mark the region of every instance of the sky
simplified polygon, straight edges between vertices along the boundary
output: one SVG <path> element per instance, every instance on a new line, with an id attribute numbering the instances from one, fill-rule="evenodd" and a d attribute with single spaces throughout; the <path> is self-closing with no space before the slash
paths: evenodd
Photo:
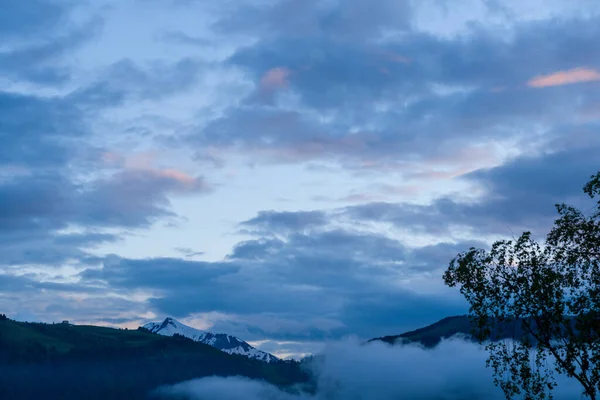
<path id="1" fill-rule="evenodd" d="M 281 357 L 316 352 L 326 342 L 352 336 L 363 339 L 401 333 L 468 310 L 458 291 L 445 287 L 441 277 L 451 258 L 472 246 L 487 248 L 496 239 L 514 237 L 526 230 L 542 238 L 555 217 L 554 203 L 565 202 L 586 207 L 582 186 L 600 168 L 600 4 L 595 0 L 234 0 L 3 0 L 0 28 L 0 310 L 17 320 L 75 322 L 134 328 L 146 322 L 172 317 L 197 328 L 236 335 Z"/>

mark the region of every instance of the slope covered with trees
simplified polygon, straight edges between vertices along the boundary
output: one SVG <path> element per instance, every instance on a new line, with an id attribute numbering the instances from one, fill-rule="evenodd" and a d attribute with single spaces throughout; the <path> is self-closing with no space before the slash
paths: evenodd
<path id="1" fill-rule="evenodd" d="M 440 343 L 443 339 L 447 339 L 457 335 L 464 339 L 475 342 L 479 341 L 477 336 L 478 330 L 476 321 L 467 315 L 460 316 L 450 316 L 425 327 L 410 331 L 397 335 L 390 335 L 372 339 L 368 342 L 381 341 L 390 344 L 417 343 L 427 347 L 434 347 Z M 520 341 L 527 340 L 531 342 L 535 342 L 535 337 L 523 327 L 523 321 L 519 320 L 507 321 L 496 320 L 489 323 L 490 331 L 484 340 L 493 342 L 508 339 Z M 567 318 L 573 325 L 576 321 L 572 318 Z"/>
<path id="2" fill-rule="evenodd" d="M 391 335 L 372 339 L 368 342 L 381 341 L 389 344 L 412 343 L 418 343 L 426 347 L 433 347 L 440 343 L 440 341 L 458 335 L 466 339 L 471 339 L 475 341 L 473 334 L 475 331 L 475 325 L 467 315 L 446 317 L 439 321 L 425 327 L 397 335 Z M 497 325 L 490 336 L 490 340 L 498 340 L 510 338 L 514 338 L 519 339 L 525 334 L 519 324 L 513 324 L 511 327 Z"/>
<path id="3" fill-rule="evenodd" d="M 297 362 L 283 362 L 269 364 L 239 356 L 226 354 L 217 349 L 180 336 L 166 337 L 139 330 L 124 330 L 93 326 L 78 326 L 65 323 L 56 324 L 26 323 L 3 319 L 0 323 L 0 399 L 21 399 L 57 398 L 64 399 L 145 399 L 159 386 L 207 376 L 243 376 L 266 381 L 284 388 L 307 382 L 308 378 Z"/>

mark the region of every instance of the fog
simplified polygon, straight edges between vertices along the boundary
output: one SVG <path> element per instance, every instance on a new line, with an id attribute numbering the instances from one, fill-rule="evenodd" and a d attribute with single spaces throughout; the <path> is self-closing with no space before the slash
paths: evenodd
<path id="1" fill-rule="evenodd" d="M 435 349 L 425 349 L 416 345 L 405 345 L 390 347 L 382 343 L 374 343 L 362 346 L 356 341 L 345 341 L 329 345 L 323 352 L 323 358 L 311 366 L 317 380 L 317 390 L 315 394 L 287 393 L 263 382 L 238 377 L 220 378 L 214 377 L 195 380 L 160 389 L 161 393 L 168 398 L 189 398 L 195 400 L 353 400 L 445 400 L 482 399 L 499 400 L 504 399 L 502 391 L 493 385 L 492 370 L 485 367 L 487 352 L 479 345 L 459 339 L 450 339 L 442 342 Z M 558 376 L 559 387 L 554 390 L 555 400 L 569 400 L 582 398 L 580 389 L 574 381 Z"/>

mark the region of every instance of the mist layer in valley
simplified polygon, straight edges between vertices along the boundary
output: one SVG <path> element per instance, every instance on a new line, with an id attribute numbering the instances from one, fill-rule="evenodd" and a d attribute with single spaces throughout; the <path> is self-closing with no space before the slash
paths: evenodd
<path id="1" fill-rule="evenodd" d="M 156 393 L 160 399 L 223 400 L 413 400 L 472 400 L 481 399 L 500 400 L 504 399 L 502 391 L 493 385 L 492 370 L 485 367 L 487 353 L 482 346 L 459 338 L 444 339 L 436 348 L 428 349 L 415 344 L 397 345 L 393 347 L 383 343 L 371 343 L 365 346 L 354 340 L 349 340 L 331 344 L 309 366 L 315 377 L 317 386 L 315 393 L 308 393 L 297 390 L 283 391 L 264 382 L 238 377 L 210 377 L 159 388 Z M 581 398 L 581 391 L 575 382 L 560 376 L 556 378 L 558 386 L 553 393 L 556 400 L 571 400 Z"/>

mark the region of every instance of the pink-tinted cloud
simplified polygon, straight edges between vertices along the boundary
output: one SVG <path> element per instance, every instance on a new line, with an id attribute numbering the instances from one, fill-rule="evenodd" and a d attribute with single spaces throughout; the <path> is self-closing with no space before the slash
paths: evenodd
<path id="1" fill-rule="evenodd" d="M 382 200 L 382 197 L 376 194 L 370 193 L 353 193 L 339 199 L 339 201 L 344 202 L 351 202 L 356 203 L 371 202 L 375 201 Z"/>
<path id="2" fill-rule="evenodd" d="M 143 169 L 150 168 L 157 158 L 157 154 L 154 152 L 129 153 L 112 150 L 108 150 L 100 154 L 101 163 L 108 167 L 121 167 L 129 169 Z"/>
<path id="3" fill-rule="evenodd" d="M 176 170 L 172 169 L 165 169 L 163 170 L 155 170 L 156 175 L 166 178 L 171 179 L 183 185 L 188 186 L 196 184 L 197 179 L 181 171 Z"/>
<path id="4" fill-rule="evenodd" d="M 108 166 L 120 165 L 123 161 L 123 157 L 119 153 L 111 151 L 106 151 L 101 154 L 101 159 L 104 164 Z"/>
<path id="5" fill-rule="evenodd" d="M 116 176 L 125 177 L 133 185 L 138 181 L 145 181 L 149 179 L 160 181 L 172 191 L 198 191 L 207 190 L 208 186 L 202 177 L 194 177 L 183 171 L 173 168 L 163 168 L 155 166 L 158 155 L 153 152 L 147 152 L 127 155 L 113 151 L 107 151 L 101 154 L 101 158 L 106 166 L 115 167 L 120 167 L 122 171 Z"/>
<path id="6" fill-rule="evenodd" d="M 195 177 L 181 171 L 174 169 L 144 168 L 134 168 L 132 169 L 125 169 L 121 175 L 127 179 L 131 185 L 141 184 L 145 184 L 149 182 L 153 182 L 155 190 L 167 193 L 185 193 L 208 192 L 211 188 L 202 176 Z"/>
<path id="7" fill-rule="evenodd" d="M 261 88 L 269 90 L 273 90 L 279 88 L 287 87 L 289 83 L 289 77 L 292 72 L 290 69 L 283 67 L 276 67 L 268 70 L 262 77 L 260 82 Z"/>
<path id="8" fill-rule="evenodd" d="M 394 52 L 390 51 L 380 51 L 379 54 L 388 60 L 393 62 L 406 64 L 411 63 L 409 59 Z"/>
<path id="9" fill-rule="evenodd" d="M 535 88 L 541 88 L 553 86 L 558 86 L 578 83 L 596 81 L 600 81 L 600 72 L 594 69 L 584 68 L 575 68 L 564 71 L 560 71 L 547 75 L 543 75 L 537 76 L 528 81 L 527 86 Z"/>

